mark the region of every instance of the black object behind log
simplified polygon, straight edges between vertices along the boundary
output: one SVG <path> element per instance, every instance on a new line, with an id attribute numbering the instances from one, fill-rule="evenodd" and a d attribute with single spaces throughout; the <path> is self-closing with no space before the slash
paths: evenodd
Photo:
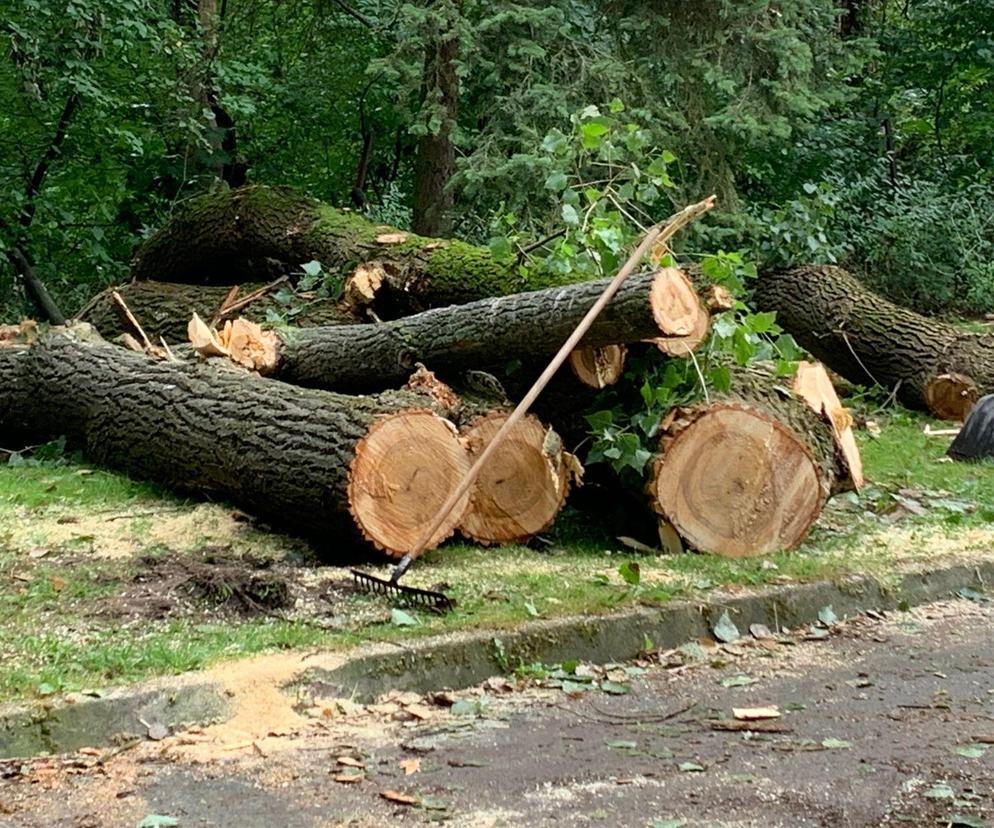
<path id="1" fill-rule="evenodd" d="M 977 402 L 947 452 L 948 456 L 955 460 L 964 461 L 974 461 L 986 458 L 994 458 L 994 393 L 983 397 Z"/>

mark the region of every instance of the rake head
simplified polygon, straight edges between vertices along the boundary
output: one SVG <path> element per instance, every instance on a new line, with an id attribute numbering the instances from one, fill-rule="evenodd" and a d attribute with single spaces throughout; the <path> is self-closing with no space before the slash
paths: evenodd
<path id="1" fill-rule="evenodd" d="M 393 580 L 385 580 L 357 570 L 351 570 L 354 582 L 359 589 L 365 592 L 381 594 L 398 600 L 408 605 L 421 606 L 440 611 L 446 611 L 455 607 L 455 600 L 440 592 L 405 586 L 400 584 Z"/>

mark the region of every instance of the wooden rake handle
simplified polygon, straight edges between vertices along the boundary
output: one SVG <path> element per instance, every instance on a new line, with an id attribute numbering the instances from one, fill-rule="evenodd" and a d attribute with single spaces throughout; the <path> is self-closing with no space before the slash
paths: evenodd
<path id="1" fill-rule="evenodd" d="M 683 228 L 712 208 L 717 200 L 713 195 L 701 202 L 688 206 L 665 221 L 651 227 L 641 242 L 574 330 L 483 451 L 477 458 L 459 485 L 445 501 L 413 549 L 403 557 L 391 576 L 391 581 L 396 582 L 428 547 L 432 538 L 457 504 L 473 484 L 481 471 L 517 423 L 523 418 L 539 395 L 582 339 L 598 316 L 653 245 L 661 246 Z"/>

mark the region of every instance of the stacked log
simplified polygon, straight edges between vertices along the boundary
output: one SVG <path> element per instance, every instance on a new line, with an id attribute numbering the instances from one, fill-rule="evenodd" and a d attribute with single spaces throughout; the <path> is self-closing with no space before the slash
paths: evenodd
<path id="1" fill-rule="evenodd" d="M 576 283 L 571 274 L 526 279 L 517 265 L 462 241 L 423 238 L 308 199 L 285 188 L 249 187 L 190 200 L 138 250 L 133 265 L 134 282 L 94 300 L 82 314 L 110 337 L 129 332 L 131 343 L 192 339 L 193 350 L 173 347 L 166 362 L 111 346 L 78 327 L 50 332 L 29 348 L 5 348 L 0 355 L 0 393 L 26 401 L 0 414 L 0 425 L 69 434 L 93 459 L 179 489 L 226 499 L 344 547 L 360 539 L 394 556 L 409 552 L 435 511 L 501 427 L 518 398 L 604 290 L 608 280 Z M 672 413 L 662 425 L 647 498 L 670 549 L 690 548 L 730 556 L 762 554 L 800 544 L 831 493 L 861 484 L 858 456 L 846 416 L 824 372 L 812 367 L 791 381 L 735 368 L 733 390 Z M 631 276 L 585 337 L 534 412 L 519 424 L 432 542 L 437 545 L 456 531 L 482 545 L 524 542 L 552 526 L 582 468 L 565 447 L 586 443 L 585 412 L 599 390 L 619 381 L 629 350 L 657 348 L 670 358 L 684 356 L 704 343 L 713 313 L 728 310 L 734 300 L 724 291 L 674 267 Z M 301 265 L 316 259 L 321 265 L 323 299 L 300 293 Z M 480 376 L 493 384 L 482 398 L 473 384 Z M 276 318 L 286 322 L 267 332 L 256 324 Z M 114 388 L 122 389 L 118 407 L 108 402 Z"/>
<path id="2" fill-rule="evenodd" d="M 927 411 L 942 419 L 963 420 L 980 394 L 994 392 L 994 335 L 971 333 L 891 303 L 862 285 L 854 276 L 841 268 L 830 266 L 810 266 L 763 273 L 756 282 L 755 302 L 760 309 L 776 311 L 779 324 L 794 336 L 803 347 L 837 373 L 855 383 L 892 389 L 906 406 Z"/>

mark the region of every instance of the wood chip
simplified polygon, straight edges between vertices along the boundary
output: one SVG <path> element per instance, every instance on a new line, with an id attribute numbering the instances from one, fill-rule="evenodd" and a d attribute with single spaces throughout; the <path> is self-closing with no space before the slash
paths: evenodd
<path id="1" fill-rule="evenodd" d="M 417 798 L 413 796 L 392 790 L 386 790 L 379 793 L 381 797 L 389 801 L 399 804 L 412 806 L 417 804 Z"/>
<path id="2" fill-rule="evenodd" d="M 778 707 L 774 706 L 763 706 L 765 707 L 745 708 L 732 708 L 733 717 L 738 720 L 749 721 L 780 718 L 782 714 Z"/>
<path id="3" fill-rule="evenodd" d="M 361 782 L 365 780 L 365 775 L 361 773 L 352 774 L 344 773 L 340 773 L 333 776 L 333 781 L 344 784 L 353 784 Z"/>

